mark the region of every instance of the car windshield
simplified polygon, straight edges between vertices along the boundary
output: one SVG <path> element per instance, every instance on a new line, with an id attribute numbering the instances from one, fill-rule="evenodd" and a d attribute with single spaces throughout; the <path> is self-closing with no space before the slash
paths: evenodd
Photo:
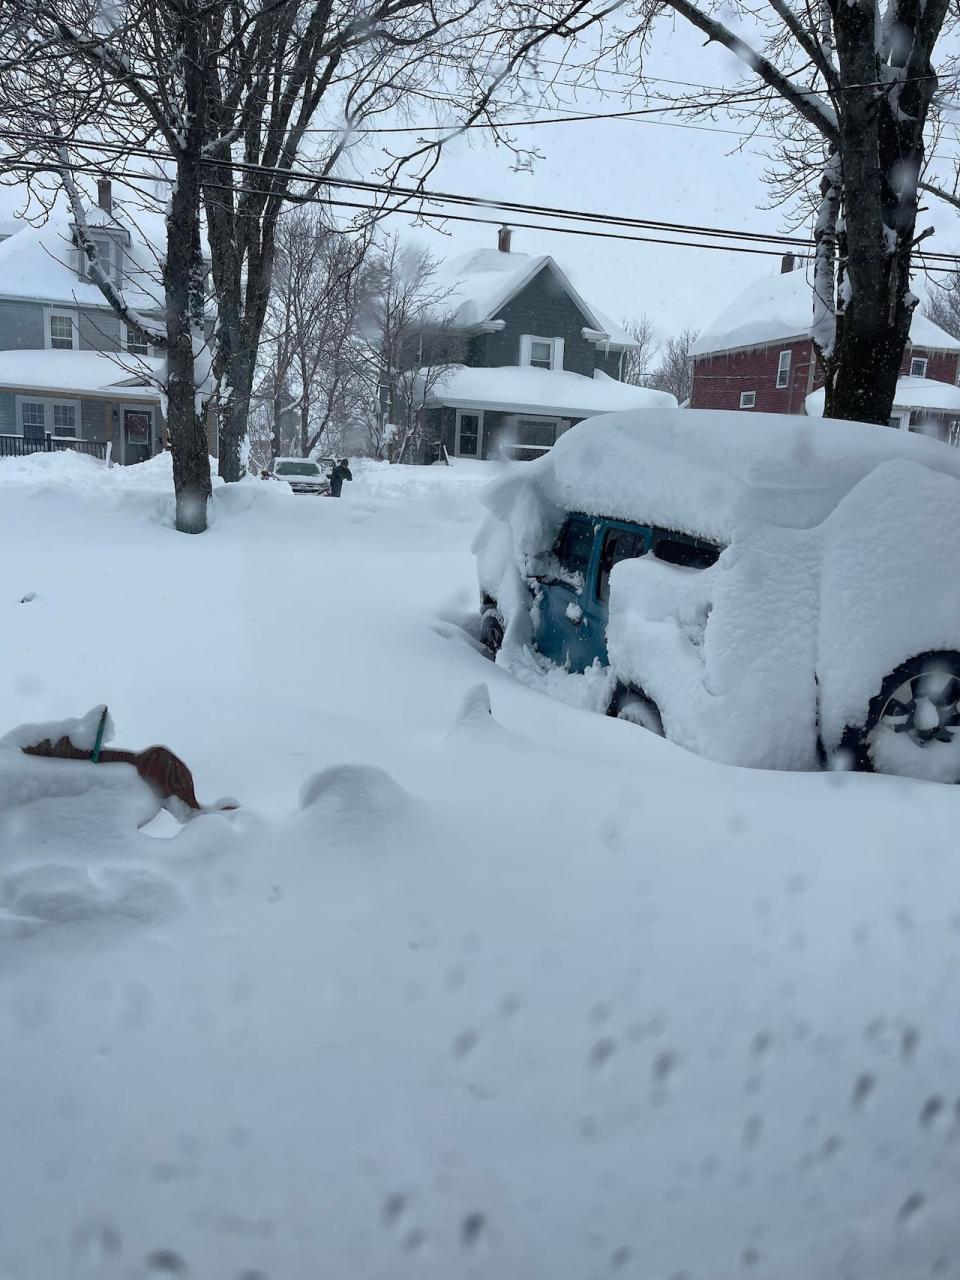
<path id="1" fill-rule="evenodd" d="M 311 461 L 300 460 L 286 461 L 277 464 L 276 471 L 277 475 L 308 476 L 315 477 L 321 474 L 317 464 Z"/>

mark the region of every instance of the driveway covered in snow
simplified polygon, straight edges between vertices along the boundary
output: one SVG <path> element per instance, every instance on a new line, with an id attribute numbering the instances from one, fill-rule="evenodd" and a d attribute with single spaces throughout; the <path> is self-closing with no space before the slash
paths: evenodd
<path id="1" fill-rule="evenodd" d="M 709 764 L 639 730 L 538 695 L 483 658 L 462 625 L 477 603 L 471 553 L 487 464 L 425 469 L 361 466 L 341 502 L 302 500 L 253 481 L 217 491 L 214 529 L 196 540 L 172 532 L 164 459 L 120 472 L 65 454 L 0 463 L 0 732 L 109 704 L 119 747 L 164 742 L 191 764 L 201 800 L 237 796 L 235 815 L 205 814 L 181 830 L 166 813 L 139 831 L 149 799 L 127 766 L 53 766 L 0 747 L 0 1272 L 3 1280 L 191 1276 L 209 1280 L 394 1277 L 584 1280 L 596 1276 L 917 1279 L 960 1269 L 960 885 L 956 789 L 881 777 L 750 772 Z"/>

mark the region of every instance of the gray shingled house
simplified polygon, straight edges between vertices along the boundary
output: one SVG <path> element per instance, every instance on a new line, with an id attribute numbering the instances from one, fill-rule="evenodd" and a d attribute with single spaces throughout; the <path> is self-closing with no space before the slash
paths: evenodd
<path id="1" fill-rule="evenodd" d="M 637 346 L 631 336 L 577 291 L 563 267 L 551 256 L 512 252 L 510 228 L 500 229 L 497 249 L 479 249 L 443 262 L 430 283 L 441 299 L 419 345 L 422 401 L 433 438 L 452 456 L 485 458 L 504 454 L 518 458 L 533 458 L 549 449 L 561 433 L 584 418 L 603 412 L 676 405 L 676 399 L 667 393 L 622 382 L 624 353 Z M 440 371 L 426 368 L 432 338 L 458 338 L 463 360 Z"/>
<path id="2" fill-rule="evenodd" d="M 162 361 L 115 314 L 85 272 L 86 260 L 77 247 L 70 217 L 60 214 L 39 228 L 23 223 L 0 243 L 0 456 L 71 447 L 124 464 L 144 461 L 164 447 L 159 376 Z M 109 181 L 98 183 L 99 206 L 88 211 L 88 221 L 100 255 L 130 306 L 158 320 L 162 314 L 160 274 L 163 227 L 161 219 L 136 217 L 136 226 L 113 210 Z"/>

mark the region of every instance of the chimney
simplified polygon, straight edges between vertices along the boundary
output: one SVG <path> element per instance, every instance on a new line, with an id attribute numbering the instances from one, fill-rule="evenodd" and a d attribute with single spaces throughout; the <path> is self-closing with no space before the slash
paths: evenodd
<path id="1" fill-rule="evenodd" d="M 790 273 L 794 270 L 795 260 L 793 253 L 787 253 L 782 256 L 781 267 L 781 274 L 786 274 Z"/>
<path id="2" fill-rule="evenodd" d="M 97 201 L 100 208 L 109 215 L 112 215 L 112 190 L 110 178 L 100 178 L 97 182 Z"/>
<path id="3" fill-rule="evenodd" d="M 498 250 L 503 253 L 509 253 L 511 248 L 511 227 L 504 225 L 499 228 L 498 235 Z"/>

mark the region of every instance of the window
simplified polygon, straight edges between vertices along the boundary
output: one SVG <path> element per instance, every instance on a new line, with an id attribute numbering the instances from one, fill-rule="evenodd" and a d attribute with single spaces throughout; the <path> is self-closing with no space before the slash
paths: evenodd
<path id="1" fill-rule="evenodd" d="M 136 331 L 128 325 L 125 330 L 126 334 L 126 349 L 128 353 L 146 356 L 149 354 L 149 346 L 139 335 Z"/>
<path id="2" fill-rule="evenodd" d="M 553 350 L 552 342 L 540 339 L 532 339 L 530 347 L 530 366 L 548 369 L 552 368 Z"/>
<path id="3" fill-rule="evenodd" d="M 77 346 L 77 333 L 74 317 L 69 313 L 49 312 L 48 317 L 48 345 L 50 349 L 59 350 L 74 350 Z"/>
<path id="4" fill-rule="evenodd" d="M 601 554 L 600 566 L 597 587 L 597 596 L 600 601 L 607 601 L 609 594 L 609 577 L 613 567 L 622 560 L 643 556 L 647 549 L 646 533 L 612 529 L 607 532 Z"/>
<path id="5" fill-rule="evenodd" d="M 119 284 L 119 264 L 120 246 L 114 244 L 110 237 L 94 233 L 89 236 L 97 251 L 97 264 L 114 283 Z M 79 263 L 78 273 L 81 279 L 89 279 L 89 258 L 79 243 L 77 248 Z"/>
<path id="6" fill-rule="evenodd" d="M 566 521 L 560 533 L 555 548 L 555 554 L 562 567 L 571 574 L 585 574 L 589 563 L 595 532 L 595 522 L 586 516 L 572 515 Z"/>
<path id="7" fill-rule="evenodd" d="M 743 391 L 740 396 L 740 400 L 739 404 L 741 409 L 749 409 L 755 407 L 756 397 L 756 391 Z"/>
<path id="8" fill-rule="evenodd" d="M 16 396 L 18 428 L 26 438 L 43 437 L 48 431 L 55 437 L 80 438 L 80 402 L 33 398 Z"/>
<path id="9" fill-rule="evenodd" d="M 910 368 L 910 375 L 914 377 L 925 378 L 927 375 L 928 362 L 926 358 L 915 357 L 911 359 Z"/>
<path id="10" fill-rule="evenodd" d="M 557 421 L 532 418 L 517 418 L 517 439 L 518 447 L 528 450 L 545 450 L 551 448 L 556 441 L 557 431 Z"/>
<path id="11" fill-rule="evenodd" d="M 77 409 L 75 404 L 69 403 L 55 403 L 53 405 L 53 436 L 77 437 Z"/>
<path id="12" fill-rule="evenodd" d="M 656 558 L 676 566 L 703 569 L 715 564 L 720 555 L 721 547 L 698 538 L 685 538 L 681 535 L 664 534 L 658 536 L 654 551 Z"/>
<path id="13" fill-rule="evenodd" d="M 277 475 L 320 476 L 320 469 L 317 464 L 311 461 L 301 461 L 281 461 L 277 463 L 275 471 Z"/>
<path id="14" fill-rule="evenodd" d="M 549 338 L 532 335 L 523 335 L 521 339 L 520 364 L 543 369 L 562 369 L 564 342 L 563 338 Z"/>
<path id="15" fill-rule="evenodd" d="M 790 373 L 791 359 L 791 350 L 785 350 L 780 353 L 779 358 L 776 383 L 777 388 L 784 388 L 788 386 Z"/>
<path id="16" fill-rule="evenodd" d="M 42 401 L 34 401 L 18 398 L 19 422 L 21 432 L 24 436 L 33 438 L 44 435 L 46 427 L 46 404 Z"/>

